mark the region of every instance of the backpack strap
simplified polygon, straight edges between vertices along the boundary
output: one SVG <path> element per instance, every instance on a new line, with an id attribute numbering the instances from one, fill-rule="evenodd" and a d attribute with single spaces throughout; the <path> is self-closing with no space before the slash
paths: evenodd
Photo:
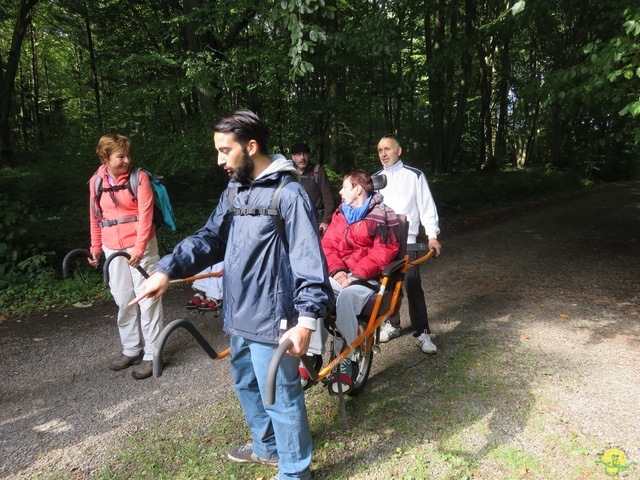
<path id="1" fill-rule="evenodd" d="M 141 168 L 139 167 L 135 167 L 130 170 L 129 177 L 127 183 L 128 188 L 133 198 L 133 202 L 137 202 L 137 194 L 139 183 L 139 176 Z"/>
<path id="2" fill-rule="evenodd" d="M 275 192 L 273 197 L 271 206 L 271 210 L 276 212 L 274 216 L 272 213 L 272 219 L 274 222 L 277 231 L 285 245 L 285 249 L 288 251 L 289 247 L 286 235 L 285 227 L 284 222 L 279 212 L 278 205 L 280 194 L 283 188 L 288 184 L 295 181 L 291 175 L 287 175 L 282 178 L 278 187 Z"/>
<path id="3" fill-rule="evenodd" d="M 313 173 L 314 179 L 317 185 L 318 183 L 318 174 L 320 166 L 320 164 L 316 164 L 314 167 L 314 171 Z"/>
<path id="4" fill-rule="evenodd" d="M 274 226 L 287 251 L 289 247 L 286 235 L 285 225 L 278 208 L 279 199 L 281 191 L 287 184 L 295 181 L 292 175 L 286 175 L 282 177 L 278 186 L 274 193 L 270 208 L 246 208 L 230 209 L 225 215 L 225 219 L 240 215 L 240 216 L 249 215 L 253 216 L 266 215 L 270 216 L 274 224 Z M 233 202 L 237 192 L 237 187 L 233 187 L 229 189 L 229 205 L 233 208 Z"/>
<path id="5" fill-rule="evenodd" d="M 137 189 L 139 182 L 139 168 L 135 168 L 130 171 L 130 176 L 125 185 L 115 185 L 105 189 L 102 186 L 103 181 L 97 171 L 95 175 L 94 190 L 95 191 L 94 200 L 91 205 L 92 212 L 97 221 L 97 225 L 101 228 L 113 226 L 122 223 L 126 223 L 138 221 L 138 216 L 132 216 L 111 220 L 107 220 L 102 217 L 102 210 L 100 206 L 101 197 L 104 191 L 108 191 L 112 199 L 117 207 L 118 203 L 112 192 L 124 189 L 128 189 L 132 195 L 134 201 L 137 201 Z M 135 191 L 131 185 L 131 179 L 135 178 Z"/>

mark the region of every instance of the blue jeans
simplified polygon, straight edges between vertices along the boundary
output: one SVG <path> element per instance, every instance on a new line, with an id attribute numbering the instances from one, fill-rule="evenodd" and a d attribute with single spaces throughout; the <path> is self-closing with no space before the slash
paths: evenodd
<path id="1" fill-rule="evenodd" d="M 275 403 L 271 406 L 265 405 L 264 400 L 268 365 L 278 346 L 247 340 L 238 336 L 231 336 L 231 368 L 234 380 L 234 386 L 244 413 L 247 425 L 252 432 L 253 452 L 260 457 L 268 459 L 278 457 L 279 479 L 310 479 L 310 467 L 312 456 L 312 442 L 304 398 L 298 371 L 299 359 L 290 355 L 284 355 L 277 374 Z"/>

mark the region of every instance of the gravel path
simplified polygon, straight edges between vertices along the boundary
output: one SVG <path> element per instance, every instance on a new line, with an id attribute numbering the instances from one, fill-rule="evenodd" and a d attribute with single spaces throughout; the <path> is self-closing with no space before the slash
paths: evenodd
<path id="1" fill-rule="evenodd" d="M 547 398 L 560 409 L 551 413 L 600 445 L 621 447 L 630 461 L 640 461 L 640 432 L 636 421 L 640 387 L 640 183 L 630 183 L 487 220 L 483 225 L 452 229 L 442 237 L 444 255 L 422 270 L 428 295 L 432 327 L 441 353 L 430 361 L 442 362 L 454 351 L 451 338 L 459 331 L 476 331 L 496 339 L 499 343 L 511 338 L 534 357 L 536 371 L 527 387 L 534 398 Z M 175 333 L 164 352 L 168 363 L 162 377 L 135 382 L 128 371 L 115 373 L 105 368 L 108 358 L 120 352 L 114 319 L 115 307 L 109 304 L 18 320 L 10 319 L 0 322 L 0 477 L 5 478 L 46 478 L 49 471 L 68 472 L 70 478 L 89 478 L 104 459 L 106 447 L 169 415 L 188 409 L 196 413 L 200 406 L 235 401 L 227 361 L 211 361 L 187 333 Z M 184 306 L 191 290 L 176 286 L 165 297 L 166 319 L 190 318 L 218 351 L 226 347 L 219 318 L 185 311 Z M 510 418 L 493 418 L 495 431 L 509 432 L 508 437 L 527 443 L 536 442 L 536 426 L 520 421 L 515 429 Z M 409 345 L 410 337 L 406 335 L 382 348 L 392 351 Z M 558 428 L 552 422 L 544 428 Z M 447 232 L 446 220 L 441 227 Z"/>

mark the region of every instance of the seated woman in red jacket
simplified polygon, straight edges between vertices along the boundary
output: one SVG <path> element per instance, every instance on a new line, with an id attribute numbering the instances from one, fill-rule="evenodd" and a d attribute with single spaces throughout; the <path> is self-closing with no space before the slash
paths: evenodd
<path id="1" fill-rule="evenodd" d="M 395 258 L 399 250 L 398 233 L 398 220 L 394 211 L 383 203 L 382 195 L 374 192 L 373 183 L 370 176 L 363 170 L 357 170 L 346 175 L 340 193 L 342 201 L 322 239 L 322 245 L 327 261 L 330 280 L 336 296 L 336 326 L 349 345 L 356 339 L 358 326 L 357 315 L 361 312 L 370 296 L 377 291 L 381 274 L 384 267 Z M 348 390 L 352 384 L 352 357 L 342 362 L 339 373 L 343 391 Z M 331 393 L 339 393 L 336 374 L 329 386 Z M 340 342 L 335 346 L 339 351 L 342 347 Z"/>

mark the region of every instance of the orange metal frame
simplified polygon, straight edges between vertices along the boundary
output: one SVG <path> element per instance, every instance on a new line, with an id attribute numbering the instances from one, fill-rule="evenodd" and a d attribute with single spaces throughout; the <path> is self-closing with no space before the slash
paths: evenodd
<path id="1" fill-rule="evenodd" d="M 383 313 L 379 315 L 379 310 L 391 276 L 385 276 L 382 280 L 373 309 L 368 321 L 367 327 L 358 337 L 327 365 L 318 373 L 318 381 L 320 381 L 330 374 L 339 363 L 343 360 L 356 348 L 364 343 L 363 349 L 365 353 L 372 349 L 374 344 L 378 343 L 375 339 L 378 329 L 396 310 L 401 293 L 403 281 L 397 281 L 393 287 L 393 291 L 391 301 L 388 309 Z M 400 264 L 402 275 L 411 268 L 425 262 L 431 258 L 435 252 L 432 248 L 427 254 L 409 263 L 408 255 L 405 255 L 403 263 Z M 398 270 L 393 270 L 391 274 L 395 273 Z"/>

